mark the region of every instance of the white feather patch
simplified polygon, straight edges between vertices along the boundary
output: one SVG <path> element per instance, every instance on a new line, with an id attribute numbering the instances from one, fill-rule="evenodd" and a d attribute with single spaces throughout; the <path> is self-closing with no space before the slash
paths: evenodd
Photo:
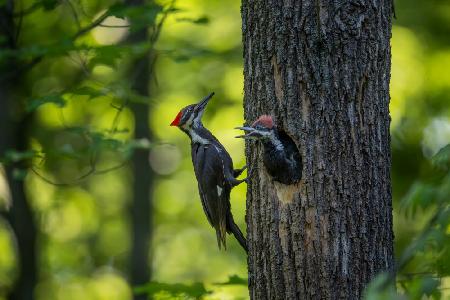
<path id="1" fill-rule="evenodd" d="M 208 140 L 205 139 L 199 136 L 194 130 L 190 130 L 190 132 L 189 132 L 191 136 L 192 141 L 195 143 L 197 143 L 205 145 L 209 144 Z"/>

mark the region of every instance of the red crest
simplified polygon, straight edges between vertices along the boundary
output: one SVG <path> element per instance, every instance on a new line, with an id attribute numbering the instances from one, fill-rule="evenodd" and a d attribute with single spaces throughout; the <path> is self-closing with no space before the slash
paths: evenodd
<path id="1" fill-rule="evenodd" d="M 171 126 L 178 126 L 182 116 L 182 111 L 180 111 L 170 125 Z"/>
<path id="2" fill-rule="evenodd" d="M 271 116 L 269 115 L 262 115 L 252 124 L 252 128 L 253 127 L 257 125 L 260 125 L 270 129 L 274 126 L 273 120 Z"/>

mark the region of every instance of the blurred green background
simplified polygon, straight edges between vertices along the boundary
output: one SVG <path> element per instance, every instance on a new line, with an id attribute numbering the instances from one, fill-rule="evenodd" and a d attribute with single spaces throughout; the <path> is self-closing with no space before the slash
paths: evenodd
<path id="1" fill-rule="evenodd" d="M 235 138 L 233 127 L 243 123 L 243 68 L 241 34 L 240 1 L 199 0 L 148 2 L 146 6 L 130 11 L 112 1 L 63 0 L 16 1 L 16 11 L 26 12 L 15 20 L 21 24 L 17 50 L 0 49 L 0 60 L 14 59 L 28 61 L 43 55 L 43 59 L 22 75 L 19 84 L 11 88 L 19 104 L 16 114 L 33 116 L 26 134 L 30 152 L 10 151 L 3 160 L 4 164 L 26 159 L 33 169 L 17 168 L 16 180 L 24 180 L 27 197 L 31 205 L 37 230 L 37 247 L 38 281 L 35 293 L 36 299 L 132 299 L 134 287 L 129 283 L 129 260 L 132 241 L 129 208 L 133 199 L 133 170 L 127 161 L 137 152 L 148 152 L 146 163 L 152 170 L 155 182 L 152 192 L 152 216 L 149 258 L 152 281 L 166 284 L 148 286 L 141 291 L 160 290 L 158 298 L 174 298 L 170 291 L 181 287 L 174 283 L 191 284 L 196 292 L 208 290 L 207 299 L 248 299 L 247 287 L 242 284 L 219 285 L 234 275 L 237 283 L 247 276 L 245 254 L 232 237 L 228 238 L 228 251 L 217 250 L 215 234 L 203 214 L 192 168 L 188 138 L 178 130 L 168 126 L 181 108 L 197 101 L 211 91 L 217 92 L 204 115 L 204 123 L 228 149 L 237 168 L 245 164 L 243 141 Z M 395 249 L 401 268 L 397 283 L 398 291 L 414 300 L 428 294 L 445 299 L 450 297 L 449 201 L 450 189 L 449 161 L 450 149 L 444 148 L 450 141 L 450 3 L 446 1 L 414 1 L 398 0 L 392 36 L 391 123 L 392 142 Z M 5 299 L 17 278 L 18 262 L 14 237 L 6 220 L 0 218 L 0 299 Z M 148 95 L 141 95 L 133 89 L 134 82 L 140 82 L 129 73 L 135 59 L 150 59 L 151 75 L 148 84 Z M 245 185 L 239 185 L 231 194 L 232 209 L 237 223 L 245 229 Z M 136 136 L 134 114 L 131 105 L 148 112 L 148 125 L 152 136 Z M 161 23 L 161 33 L 152 41 L 128 42 L 128 33 L 149 27 L 151 37 Z M 13 201 L 3 177 L 0 181 L 0 202 L 5 212 Z M 106 12 L 110 12 L 102 24 L 76 39 L 71 37 Z"/>

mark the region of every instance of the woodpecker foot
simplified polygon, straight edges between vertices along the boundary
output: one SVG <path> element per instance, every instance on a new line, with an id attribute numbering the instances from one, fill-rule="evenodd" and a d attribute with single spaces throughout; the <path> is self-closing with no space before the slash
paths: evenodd
<path id="1" fill-rule="evenodd" d="M 230 180 L 230 183 L 232 187 L 234 187 L 242 183 L 243 182 L 247 182 L 247 178 L 239 180 L 232 178 L 234 179 Z"/>
<path id="2" fill-rule="evenodd" d="M 240 169 L 235 169 L 233 172 L 233 176 L 236 178 L 240 176 L 245 169 L 247 169 L 247 165 L 246 165 Z"/>

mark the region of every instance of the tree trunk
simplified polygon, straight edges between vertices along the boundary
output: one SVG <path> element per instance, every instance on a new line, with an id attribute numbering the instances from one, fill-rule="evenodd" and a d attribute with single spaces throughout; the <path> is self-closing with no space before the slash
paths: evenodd
<path id="1" fill-rule="evenodd" d="M 10 299 L 33 299 L 33 294 L 37 279 L 36 254 L 35 247 L 37 231 L 34 221 L 33 213 L 31 207 L 26 198 L 23 180 L 14 179 L 13 173 L 15 168 L 19 168 L 24 169 L 24 166 L 19 163 L 12 165 L 6 165 L 5 170 L 11 193 L 12 205 L 8 212 L 3 213 L 10 224 L 16 241 L 16 246 L 19 265 L 17 278 L 11 291 L 8 297 Z M 5 151 L 10 150 L 23 151 L 27 150 L 27 131 L 29 123 L 31 119 L 30 115 L 25 116 L 20 114 L 19 103 L 14 97 L 12 92 L 14 87 L 18 86 L 20 74 L 15 72 L 19 67 L 16 61 L 10 59 L 0 61 L 0 157 L 5 156 Z M 16 26 L 15 28 L 12 14 L 13 10 L 13 1 L 8 1 L 0 6 L 0 48 L 16 49 Z"/>
<path id="2" fill-rule="evenodd" d="M 392 12 L 392 0 L 372 1 L 256 1 L 244 0 L 242 4 L 242 19 L 244 54 L 245 98 L 245 118 L 249 124 L 261 114 L 270 114 L 275 118 L 278 128 L 286 132 L 297 144 L 303 159 L 302 181 L 294 185 L 284 185 L 274 182 L 267 173 L 262 162 L 262 147 L 260 143 L 246 142 L 246 153 L 250 176 L 247 195 L 247 226 L 249 249 L 249 286 L 251 299 L 361 299 L 366 285 L 378 273 L 394 269 L 390 171 L 389 101 L 391 16 Z"/>
<path id="3" fill-rule="evenodd" d="M 130 261 L 130 266 L 131 284 L 134 286 L 141 285 L 149 282 L 151 275 L 151 266 L 149 262 L 150 250 L 150 244 L 152 236 L 152 199 L 154 176 L 148 162 L 148 155 L 147 151 L 138 150 L 134 153 L 132 161 L 134 182 L 133 183 L 133 198 L 130 210 L 132 227 L 132 245 Z M 149 97 L 149 86 L 151 69 L 150 64 L 150 52 L 134 61 L 130 70 L 131 85 L 138 94 Z M 142 104 L 133 103 L 129 106 L 133 112 L 135 121 L 135 138 L 151 138 L 151 134 L 148 121 L 149 112 L 148 108 Z M 148 29 L 145 28 L 131 34 L 127 41 L 131 43 L 140 43 L 148 41 L 149 37 L 147 33 Z M 126 5 L 135 6 L 143 5 L 146 2 L 142 0 L 128 0 Z M 140 295 L 134 295 L 134 299 L 148 299 L 144 293 Z"/>

